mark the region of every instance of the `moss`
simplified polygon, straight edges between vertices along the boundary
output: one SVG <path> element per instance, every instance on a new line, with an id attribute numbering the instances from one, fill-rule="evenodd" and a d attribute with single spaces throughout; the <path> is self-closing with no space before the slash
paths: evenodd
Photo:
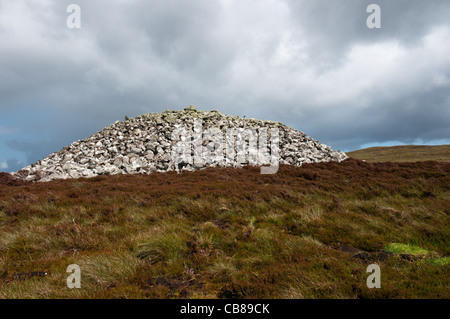
<path id="1" fill-rule="evenodd" d="M 174 124 L 177 120 L 178 119 L 175 115 L 171 114 L 166 114 L 168 115 L 163 116 L 164 121 L 168 122 L 169 123 Z"/>
<path id="2" fill-rule="evenodd" d="M 440 258 L 435 258 L 427 260 L 430 264 L 437 266 L 445 266 L 450 264 L 450 257 L 438 257 Z"/>
<path id="3" fill-rule="evenodd" d="M 386 246 L 386 251 L 396 254 L 409 254 L 417 256 L 426 255 L 430 253 L 426 250 L 418 246 L 406 244 L 396 243 L 391 243 L 387 245 Z"/>
<path id="4" fill-rule="evenodd" d="M 188 111 L 190 112 L 197 111 L 197 109 L 194 105 L 190 105 L 190 106 L 184 109 L 184 111 Z"/>

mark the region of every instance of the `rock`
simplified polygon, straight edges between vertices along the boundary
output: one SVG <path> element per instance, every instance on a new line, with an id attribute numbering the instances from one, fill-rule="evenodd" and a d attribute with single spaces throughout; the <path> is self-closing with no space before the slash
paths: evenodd
<path id="1" fill-rule="evenodd" d="M 142 153 L 142 150 L 139 148 L 135 147 L 131 149 L 131 153 L 138 154 Z"/>
<path id="2" fill-rule="evenodd" d="M 121 156 L 119 156 L 115 158 L 113 162 L 114 165 L 118 167 L 123 163 L 123 157 Z"/>
<path id="3" fill-rule="evenodd" d="M 11 174 L 12 175 L 21 179 L 25 179 L 29 174 L 29 170 L 25 169 L 23 169 L 15 173 Z"/>
<path id="4" fill-rule="evenodd" d="M 137 170 L 135 169 L 142 167 L 142 163 L 139 158 L 133 158 L 131 161 L 131 166 L 133 170 Z"/>
<path id="5" fill-rule="evenodd" d="M 278 144 L 279 156 L 279 163 L 299 166 L 305 163 L 346 160 L 347 156 L 341 152 L 332 150 L 329 146 L 322 144 L 299 131 L 277 122 L 228 116 L 216 111 L 199 111 L 192 105 L 181 111 L 166 111 L 162 113 L 145 114 L 122 122 L 118 121 L 86 139 L 76 141 L 57 152 L 11 175 L 18 179 L 34 181 L 50 181 L 56 179 L 91 177 L 101 174 L 141 173 L 164 172 L 171 170 L 192 170 L 206 167 L 225 166 L 240 167 L 245 164 L 256 165 L 269 164 L 271 147 L 268 142 L 266 153 L 259 154 L 256 150 L 248 151 L 248 138 L 244 139 L 248 153 L 242 158 L 243 163 L 236 163 L 239 147 L 234 144 L 234 139 L 226 139 L 228 129 L 235 129 L 238 136 L 245 138 L 248 130 L 260 133 L 264 128 L 269 138 L 272 134 L 271 128 L 279 129 L 279 138 L 274 139 L 273 143 Z M 174 160 L 172 151 L 178 142 L 191 146 L 191 157 Z M 206 158 L 201 149 L 202 144 L 210 152 L 214 152 L 214 148 L 223 149 L 223 155 Z M 232 148 L 235 156 L 228 159 L 227 148 Z M 179 128 L 187 130 L 187 135 L 175 134 Z M 221 139 L 215 141 L 211 132 L 215 132 Z M 200 120 L 201 126 L 193 125 L 196 120 Z M 257 138 L 250 136 L 252 141 L 257 144 Z M 210 134 L 206 134 L 206 129 L 210 129 Z"/>

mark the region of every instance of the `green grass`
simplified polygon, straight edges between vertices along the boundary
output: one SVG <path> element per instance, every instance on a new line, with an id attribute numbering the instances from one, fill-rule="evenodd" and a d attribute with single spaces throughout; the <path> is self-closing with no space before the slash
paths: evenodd
<path id="1" fill-rule="evenodd" d="M 428 259 L 428 262 L 433 265 L 438 266 L 448 266 L 446 265 L 450 264 L 450 257 L 438 257 L 440 258 L 436 258 Z"/>
<path id="2" fill-rule="evenodd" d="M 450 264 L 450 257 L 443 257 L 441 258 L 430 259 L 427 261 L 433 265 L 440 266 L 445 266 Z"/>
<path id="3" fill-rule="evenodd" d="M 450 145 L 427 146 L 421 145 L 405 145 L 403 146 L 381 147 L 373 147 L 354 151 L 346 153 L 349 157 L 370 162 L 406 162 L 431 161 L 450 162 Z"/>
<path id="4" fill-rule="evenodd" d="M 428 255 L 429 251 L 418 246 L 406 244 L 396 243 L 391 243 L 386 246 L 386 251 L 396 254 L 409 254 L 417 256 L 421 256 Z"/>

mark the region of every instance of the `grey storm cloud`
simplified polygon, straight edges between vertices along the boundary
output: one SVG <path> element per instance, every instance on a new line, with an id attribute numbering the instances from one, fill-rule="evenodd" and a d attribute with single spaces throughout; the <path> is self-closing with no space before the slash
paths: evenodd
<path id="1" fill-rule="evenodd" d="M 340 1 L 330 0 L 309 1 L 305 0 L 288 0 L 292 19 L 298 26 L 300 32 L 310 39 L 312 48 L 317 55 L 321 56 L 322 54 L 333 61 L 341 56 L 352 46 L 359 43 L 367 44 L 376 41 L 395 40 L 406 46 L 412 46 L 420 44 L 421 38 L 425 36 L 437 25 L 449 25 L 448 19 L 450 12 L 450 4 L 445 0 L 424 1 L 420 0 L 399 0 L 395 1 L 389 0 L 344 0 Z M 377 4 L 381 7 L 382 15 L 382 28 L 375 31 L 363 26 L 369 14 L 360 14 L 365 12 L 369 4 Z"/>
<path id="2" fill-rule="evenodd" d="M 216 109 L 224 113 L 282 121 L 336 148 L 347 150 L 356 149 L 365 144 L 393 141 L 409 143 L 419 141 L 450 140 L 450 2 L 446 0 L 423 1 L 419 0 L 318 0 L 314 1 L 280 0 L 239 1 L 235 0 L 149 1 L 138 0 L 130 1 L 12 1 L 0 0 L 0 111 L 3 116 L 0 120 L 0 156 L 8 148 L 23 153 L 27 161 L 33 161 L 61 148 L 74 140 L 84 138 L 125 115 L 134 116 L 144 113 L 183 108 L 191 103 L 202 109 Z M 66 6 L 76 2 L 81 8 L 81 29 L 66 28 Z M 368 29 L 366 8 L 372 2 L 381 6 L 381 29 Z M 5 163 L 8 158 L 0 157 L 0 162 Z"/>

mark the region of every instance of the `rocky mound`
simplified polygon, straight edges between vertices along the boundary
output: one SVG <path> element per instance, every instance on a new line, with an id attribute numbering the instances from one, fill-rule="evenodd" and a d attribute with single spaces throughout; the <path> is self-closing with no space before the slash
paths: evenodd
<path id="1" fill-rule="evenodd" d="M 251 160 L 245 161 L 220 161 L 216 157 L 200 166 L 191 161 L 183 163 L 173 159 L 173 145 L 186 138 L 173 138 L 175 130 L 184 127 L 195 135 L 195 121 L 201 121 L 203 132 L 208 129 L 215 128 L 226 135 L 227 130 L 232 129 L 238 130 L 238 136 L 245 128 L 260 131 L 265 128 L 270 129 L 277 129 L 278 159 L 278 164 L 287 164 L 299 166 L 303 163 L 334 161 L 341 161 L 347 158 L 344 153 L 332 150 L 329 146 L 324 145 L 300 132 L 279 122 L 265 121 L 228 116 L 215 111 L 198 111 L 195 107 L 191 106 L 181 111 L 166 111 L 162 113 L 156 113 L 146 114 L 130 119 L 126 117 L 125 121 L 118 121 L 86 139 L 77 141 L 57 152 L 13 174 L 14 176 L 23 180 L 34 180 L 47 181 L 58 179 L 89 177 L 105 174 L 121 174 L 163 172 L 171 170 L 192 170 L 209 166 L 237 166 L 255 164 Z M 212 141 L 206 142 L 203 138 L 203 147 Z M 239 150 L 233 145 L 237 154 Z M 270 145 L 266 148 L 270 151 Z M 220 156 L 226 157 L 225 153 Z"/>

